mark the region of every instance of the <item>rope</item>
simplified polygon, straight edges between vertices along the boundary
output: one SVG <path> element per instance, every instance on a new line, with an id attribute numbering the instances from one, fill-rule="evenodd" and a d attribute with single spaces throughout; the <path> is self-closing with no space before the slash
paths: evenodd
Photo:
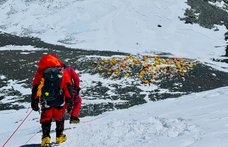
<path id="1" fill-rule="evenodd" d="M 110 114 L 109 112 L 108 114 L 101 116 L 91 120 L 87 121 L 80 121 L 80 123 L 86 123 L 91 122 L 98 119 L 102 118 Z M 70 114 L 66 112 L 67 115 L 70 116 Z"/>
<path id="2" fill-rule="evenodd" d="M 109 112 L 108 114 L 101 116 L 91 120 L 87 121 L 79 121 L 82 123 L 86 123 L 91 122 L 98 119 L 102 118 L 110 114 Z"/>
<path id="3" fill-rule="evenodd" d="M 24 122 L 26 120 L 33 110 L 30 111 L 30 112 L 26 117 L 17 128 L 9 138 L 2 147 L 4 147 L 11 138 L 17 131 Z"/>
<path id="4" fill-rule="evenodd" d="M 91 122 L 98 119 L 102 118 L 110 114 L 109 112 L 108 114 L 107 114 L 103 116 L 98 117 L 94 119 L 87 121 L 80 121 L 80 123 L 86 123 Z M 36 134 L 35 134 L 25 143 L 27 144 Z M 67 115 L 70 116 L 70 114 L 66 112 Z M 31 113 L 31 112 L 30 111 L 30 113 Z M 5 144 L 6 144 L 6 143 L 5 142 Z M 3 145 L 3 147 L 4 147 L 4 146 Z"/>

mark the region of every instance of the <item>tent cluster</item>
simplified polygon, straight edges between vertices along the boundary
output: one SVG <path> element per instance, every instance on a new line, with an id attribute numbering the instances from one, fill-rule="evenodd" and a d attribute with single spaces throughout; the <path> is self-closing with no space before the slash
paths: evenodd
<path id="1" fill-rule="evenodd" d="M 193 69 L 196 64 L 201 62 L 199 61 L 188 61 L 185 59 L 178 59 L 174 57 L 172 58 L 162 58 L 158 55 L 153 57 L 149 55 L 145 56 L 139 57 L 128 56 L 122 59 L 120 58 L 116 58 L 106 59 L 102 61 L 96 62 L 92 62 L 91 65 L 92 66 L 96 67 L 95 70 L 98 70 L 99 73 L 103 75 L 107 75 L 114 78 L 117 77 L 121 77 L 126 76 L 128 77 L 137 79 L 142 81 L 142 83 L 152 83 L 157 81 L 163 77 L 165 76 L 171 78 L 175 76 L 179 76 L 184 77 L 187 72 L 192 69 Z"/>

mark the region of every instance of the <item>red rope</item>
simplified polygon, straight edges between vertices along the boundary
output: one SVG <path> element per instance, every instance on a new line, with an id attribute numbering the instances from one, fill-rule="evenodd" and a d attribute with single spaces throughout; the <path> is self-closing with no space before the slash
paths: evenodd
<path id="1" fill-rule="evenodd" d="M 17 131 L 24 122 L 26 120 L 33 110 L 30 111 L 30 112 L 26 117 L 21 123 L 11 136 L 9 138 L 2 147 L 4 147 L 11 138 Z"/>
<path id="2" fill-rule="evenodd" d="M 28 117 L 31 113 L 33 110 L 30 111 L 30 112 L 21 123 L 13 133 L 9 138 L 4 144 L 2 147 L 4 147 L 12 137 L 17 131 Z M 87 121 L 79 121 L 82 123 L 87 123 L 101 118 L 106 116 L 110 114 L 109 112 L 108 114 L 104 115 L 105 116 L 98 117 L 94 119 Z M 71 115 L 66 112 L 69 117 Z"/>
<path id="3" fill-rule="evenodd" d="M 109 112 L 108 114 L 101 116 L 91 120 L 87 121 L 80 121 L 80 123 L 86 123 L 91 122 L 98 119 L 102 118 L 110 114 Z M 67 115 L 70 116 L 70 114 L 66 112 Z"/>

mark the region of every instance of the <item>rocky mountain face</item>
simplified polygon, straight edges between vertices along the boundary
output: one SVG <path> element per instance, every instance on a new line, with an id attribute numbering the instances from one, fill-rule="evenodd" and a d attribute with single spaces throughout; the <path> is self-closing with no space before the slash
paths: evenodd
<path id="1" fill-rule="evenodd" d="M 203 27 L 210 29 L 213 29 L 214 31 L 218 31 L 218 28 L 214 25 L 224 25 L 228 30 L 228 0 L 188 0 L 187 3 L 191 8 L 186 9 L 185 12 L 185 17 L 179 19 L 182 21 L 185 21 L 185 23 L 190 24 L 198 24 Z M 228 36 L 228 32 L 224 32 L 224 38 L 227 42 Z M 228 56 L 228 45 L 225 50 L 226 50 L 226 52 L 225 56 Z M 222 6 L 217 3 L 218 2 L 219 2 L 223 4 Z"/>

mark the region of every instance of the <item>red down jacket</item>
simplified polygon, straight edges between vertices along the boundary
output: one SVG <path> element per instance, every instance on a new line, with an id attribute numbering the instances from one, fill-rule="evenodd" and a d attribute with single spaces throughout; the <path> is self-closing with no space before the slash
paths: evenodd
<path id="1" fill-rule="evenodd" d="M 31 101 L 35 103 L 38 103 L 39 101 L 39 96 L 37 95 L 38 87 L 42 78 L 43 74 L 45 68 L 56 67 L 61 67 L 61 65 L 59 61 L 60 60 L 56 58 L 51 55 L 47 55 L 43 56 L 38 65 L 39 67 L 35 75 L 32 86 L 32 90 Z M 72 85 L 71 80 L 67 72 L 68 71 L 63 71 L 63 76 L 60 87 L 61 87 L 65 96 L 65 99 L 67 103 L 72 103 L 72 99 L 73 95 L 72 91 L 73 89 Z M 52 101 L 49 101 L 47 104 L 50 106 L 56 106 L 56 107 L 60 106 L 64 103 L 64 99 L 63 95 L 60 95 L 58 98 Z M 42 101 L 42 96 L 41 99 Z"/>

